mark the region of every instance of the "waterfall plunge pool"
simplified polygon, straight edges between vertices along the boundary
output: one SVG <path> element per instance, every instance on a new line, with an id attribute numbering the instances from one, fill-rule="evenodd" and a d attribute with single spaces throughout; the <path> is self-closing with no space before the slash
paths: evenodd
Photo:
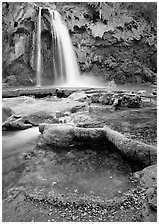
<path id="1" fill-rule="evenodd" d="M 43 195 L 50 195 L 52 191 L 56 197 L 62 197 L 66 200 L 77 200 L 84 197 L 107 200 L 115 197 L 116 196 L 120 196 L 129 189 L 134 187 L 137 185 L 131 179 L 131 174 L 140 169 L 139 164 L 133 164 L 126 160 L 120 155 L 117 153 L 114 145 L 110 143 L 106 145 L 100 144 L 86 144 L 76 147 L 71 147 L 68 149 L 56 149 L 51 147 L 37 148 L 34 151 L 35 145 L 35 140 L 39 135 L 37 127 L 22 131 L 8 132 L 3 132 L 3 189 L 5 192 L 8 188 L 21 186 L 29 188 L 33 192 L 42 192 Z M 27 160 L 23 155 L 33 151 L 35 152 Z"/>

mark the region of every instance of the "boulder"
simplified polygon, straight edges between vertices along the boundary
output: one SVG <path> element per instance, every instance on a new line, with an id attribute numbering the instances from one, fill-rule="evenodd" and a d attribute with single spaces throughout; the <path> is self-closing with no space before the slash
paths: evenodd
<path id="1" fill-rule="evenodd" d="M 104 105 L 112 105 L 114 101 L 114 94 L 112 93 L 108 94 L 104 94 L 99 98 L 99 102 L 103 104 Z"/>
<path id="2" fill-rule="evenodd" d="M 78 127 L 83 127 L 90 126 L 96 123 L 94 121 L 89 115 L 90 114 L 79 113 L 78 114 L 74 114 L 76 115 L 69 121 L 74 124 Z"/>
<path id="3" fill-rule="evenodd" d="M 88 98 L 86 94 L 82 91 L 83 92 L 77 92 L 73 93 L 68 97 L 76 101 L 83 102 L 85 102 Z"/>
<path id="4" fill-rule="evenodd" d="M 69 96 L 71 94 L 67 92 L 69 91 L 66 90 L 57 88 L 55 92 L 55 95 L 59 98 L 65 98 Z"/>
<path id="5" fill-rule="evenodd" d="M 113 108 L 114 106 L 115 110 L 117 110 L 121 108 L 137 108 L 141 107 L 141 101 L 142 103 L 141 96 L 137 94 L 126 94 L 122 95 L 118 94 L 120 95 L 116 95 L 114 99 Z"/>
<path id="6" fill-rule="evenodd" d="M 39 125 L 41 123 L 52 123 L 52 124 L 56 123 L 60 123 L 60 122 L 59 118 L 56 118 L 55 114 L 50 113 L 52 112 L 44 111 L 40 111 L 42 110 L 35 112 L 31 112 L 28 114 L 23 116 L 21 115 L 15 115 L 15 114 L 9 117 L 3 124 L 3 130 L 22 130 L 30 127 Z M 29 98 L 28 99 L 29 101 Z M 23 100 L 24 102 L 24 99 Z M 29 102 L 30 104 L 30 101 Z"/>
<path id="7" fill-rule="evenodd" d="M 35 125 L 35 126 L 40 124 L 41 123 L 60 123 L 59 119 L 53 114 L 49 113 L 51 112 L 43 111 L 38 111 L 34 113 L 34 112 L 31 113 L 26 116 L 26 118 L 29 122 L 30 123 L 33 125 Z"/>
<path id="8" fill-rule="evenodd" d="M 156 222 L 157 216 L 157 166 L 156 164 L 145 168 L 142 170 L 135 173 L 134 174 L 134 178 L 138 180 L 142 188 L 145 189 L 144 194 L 146 200 L 145 201 L 143 204 L 143 209 L 142 213 L 143 217 L 143 221 L 148 222 Z"/>
<path id="9" fill-rule="evenodd" d="M 45 145 L 51 145 L 54 147 L 68 147 L 71 145 L 79 144 L 80 143 L 84 144 L 90 142 L 98 142 L 105 141 L 106 144 L 107 140 L 105 134 L 105 130 L 102 128 L 87 128 L 75 127 L 74 125 L 66 124 L 40 124 L 39 126 L 39 130 L 42 134 L 42 136 L 40 144 Z"/>
<path id="10" fill-rule="evenodd" d="M 43 138 L 42 140 L 44 145 L 45 143 L 56 147 L 67 147 L 72 143 L 74 136 L 74 130 L 73 126 L 69 125 L 58 124 L 46 125 L 42 124 L 44 125 L 40 125 L 39 130 L 42 134 L 43 132 Z"/>
<path id="11" fill-rule="evenodd" d="M 104 96 L 101 94 L 103 93 L 94 93 L 90 95 L 90 99 L 91 103 L 100 103 L 100 99 L 99 101 L 100 97 Z"/>
<path id="12" fill-rule="evenodd" d="M 114 105 L 112 106 L 116 109 L 115 110 L 123 108 L 137 108 L 141 107 L 141 96 L 137 94 L 126 93 L 120 92 L 122 93 L 116 93 L 114 92 L 110 93 L 108 92 L 104 94 L 100 93 L 96 93 L 91 95 L 90 97 L 91 103 L 99 103 L 105 105 Z"/>
<path id="13" fill-rule="evenodd" d="M 23 130 L 29 128 L 33 127 L 31 126 L 33 125 L 29 123 L 27 119 L 23 118 L 21 115 L 17 116 L 15 115 L 13 115 L 9 117 L 2 125 L 2 130 Z"/>
<path id="14" fill-rule="evenodd" d="M 153 189 L 157 187 L 157 165 L 155 164 L 156 165 L 152 165 L 147 167 L 142 170 L 135 173 L 134 172 L 134 177 L 140 181 L 140 185 L 144 188 L 146 189 L 150 188 L 149 189 L 153 188 Z M 150 196 L 151 196 L 152 190 L 150 193 L 148 190 L 147 195 Z"/>
<path id="15" fill-rule="evenodd" d="M 88 111 L 89 110 L 88 105 L 87 103 L 81 103 L 81 104 L 73 106 L 70 110 L 71 113 L 75 113 L 81 111 L 79 112 L 84 111 Z"/>

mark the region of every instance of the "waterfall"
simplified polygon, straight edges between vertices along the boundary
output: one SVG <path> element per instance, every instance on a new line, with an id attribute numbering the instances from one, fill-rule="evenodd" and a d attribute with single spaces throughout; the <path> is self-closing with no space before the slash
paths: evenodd
<path id="1" fill-rule="evenodd" d="M 52 46 L 52 59 L 51 57 L 52 63 L 52 77 L 54 85 L 72 87 L 99 87 L 103 86 L 103 81 L 100 80 L 91 74 L 91 76 L 89 75 L 84 75 L 80 76 L 80 73 L 75 52 L 74 50 L 68 30 L 61 16 L 57 11 L 47 8 L 49 12 L 51 19 L 51 24 Z M 39 6 L 39 11 L 37 25 L 37 86 L 41 86 L 42 82 L 41 71 L 42 73 L 41 60 L 41 12 L 42 8 L 40 7 Z"/>
<path id="2" fill-rule="evenodd" d="M 36 73 L 37 82 L 37 86 L 41 86 L 41 7 L 39 7 L 39 11 L 37 23 L 37 67 L 36 71 L 37 75 Z"/>
<path id="3" fill-rule="evenodd" d="M 80 78 L 80 74 L 78 65 L 73 47 L 69 33 L 66 26 L 63 21 L 61 16 L 58 12 L 53 10 L 49 10 L 52 20 L 52 39 L 54 43 L 53 50 L 53 64 L 54 78 L 55 84 L 61 84 L 67 86 L 76 86 Z"/>

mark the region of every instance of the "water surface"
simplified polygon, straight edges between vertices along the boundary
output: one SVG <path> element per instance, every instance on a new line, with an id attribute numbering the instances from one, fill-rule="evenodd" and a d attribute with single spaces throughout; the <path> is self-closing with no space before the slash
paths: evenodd
<path id="1" fill-rule="evenodd" d="M 14 185 L 14 184 L 22 173 L 24 169 L 25 165 L 23 164 L 25 164 L 21 157 L 21 154 L 25 152 L 31 151 L 35 144 L 36 139 L 40 134 L 38 130 L 38 127 L 34 127 L 29 129 L 17 131 L 3 131 L 2 134 L 2 187 L 5 188 Z"/>

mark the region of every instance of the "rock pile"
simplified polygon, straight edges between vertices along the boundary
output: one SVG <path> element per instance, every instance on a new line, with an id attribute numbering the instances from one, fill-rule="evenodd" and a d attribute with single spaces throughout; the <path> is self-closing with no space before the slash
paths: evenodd
<path id="1" fill-rule="evenodd" d="M 91 103 L 99 103 L 103 105 L 114 105 L 112 106 L 116 109 L 115 110 L 122 108 L 137 108 L 141 107 L 141 101 L 142 103 L 141 96 L 137 94 L 125 93 L 115 93 L 111 92 L 113 93 L 108 93 L 104 94 L 100 93 L 93 94 L 90 98 L 91 99 Z"/>

